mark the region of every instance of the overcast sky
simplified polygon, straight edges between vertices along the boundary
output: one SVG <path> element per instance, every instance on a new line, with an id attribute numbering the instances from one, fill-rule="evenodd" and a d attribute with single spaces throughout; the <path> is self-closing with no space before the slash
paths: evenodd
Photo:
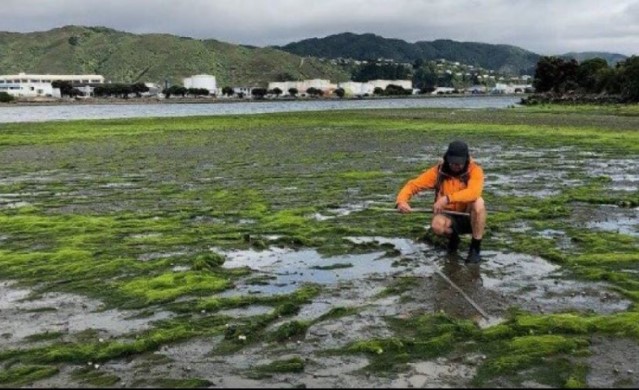
<path id="1" fill-rule="evenodd" d="M 572 51 L 605 51 L 628 55 L 639 54 L 639 0 L 1 0 L 3 15 L 0 21 L 0 31 L 22 32 L 43 31 L 67 25 L 103 26 L 134 33 L 163 33 L 256 46 L 280 45 L 308 38 L 321 37 L 344 32 L 372 33 L 388 38 L 397 38 L 412 42 L 440 39 L 513 45 L 544 55 L 561 54 Z"/>

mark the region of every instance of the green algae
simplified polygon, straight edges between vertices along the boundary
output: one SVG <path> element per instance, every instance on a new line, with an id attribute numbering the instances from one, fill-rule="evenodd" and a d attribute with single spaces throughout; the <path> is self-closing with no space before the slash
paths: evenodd
<path id="1" fill-rule="evenodd" d="M 50 366 L 26 365 L 28 366 L 13 367 L 6 370 L 0 371 L 0 387 L 7 387 L 7 388 L 20 386 L 30 384 L 38 380 L 50 377 L 55 375 L 59 372 L 58 368 Z"/>
<path id="2" fill-rule="evenodd" d="M 494 348 L 499 349 L 498 354 L 500 355 L 491 360 L 481 368 L 493 374 L 501 374 L 505 372 L 513 372 L 525 367 L 535 364 L 543 363 L 545 357 L 567 353 L 575 354 L 578 351 L 588 346 L 587 340 L 575 338 L 571 338 L 559 335 L 534 335 L 530 336 L 525 336 L 515 337 L 503 343 L 499 343 Z"/>
<path id="3" fill-rule="evenodd" d="M 157 327 L 138 335 L 129 335 L 134 341 L 109 340 L 104 342 L 83 340 L 81 336 L 76 343 L 56 343 L 43 347 L 21 350 L 9 350 L 0 352 L 0 361 L 10 360 L 14 362 L 45 364 L 60 363 L 86 364 L 88 362 L 102 362 L 112 359 L 135 355 L 157 350 L 160 346 L 186 340 L 204 335 L 218 335 L 222 333 L 229 318 L 224 317 L 206 317 L 200 319 L 180 318 L 159 323 Z M 91 340 L 97 340 L 93 336 Z"/>
<path id="4" fill-rule="evenodd" d="M 536 316 L 524 315 L 517 317 L 514 326 L 531 332 L 540 333 L 549 333 L 547 332 L 570 334 L 580 334 L 585 335 L 599 332 L 619 336 L 630 337 L 639 340 L 639 325 L 637 321 L 639 318 L 639 313 L 635 312 L 626 312 L 624 313 L 618 313 L 606 316 L 587 316 L 570 313 L 564 313 L 542 316 Z"/>
<path id="5" fill-rule="evenodd" d="M 364 354 L 369 357 L 370 364 L 366 367 L 366 371 L 390 373 L 403 369 L 406 363 L 418 360 L 426 360 L 447 354 L 456 349 L 457 344 L 479 332 L 471 321 L 452 319 L 444 315 L 439 314 L 435 315 L 423 315 L 416 318 L 405 320 L 393 318 L 387 319 L 396 333 L 403 336 L 384 339 L 376 339 L 359 341 L 349 344 L 341 350 L 333 351 L 333 353 Z"/>
<path id="6" fill-rule="evenodd" d="M 396 257 L 397 252 L 379 243 L 355 244 L 343 236 L 376 236 L 421 239 L 429 218 L 422 215 L 403 215 L 356 208 L 382 196 L 391 205 L 401 184 L 432 162 L 424 156 L 424 146 L 432 148 L 434 163 L 444 145 L 453 137 L 465 138 L 472 147 L 498 144 L 503 150 L 519 146 L 541 151 L 568 146 L 572 152 L 597 153 L 602 160 L 639 154 L 639 119 L 635 108 L 539 107 L 528 109 L 486 111 L 460 110 L 382 110 L 258 115 L 244 118 L 218 117 L 183 118 L 178 120 L 146 119 L 0 125 L 1 160 L 6 184 L 0 184 L 0 194 L 17 194 L 29 204 L 0 210 L 2 245 L 0 252 L 0 277 L 34 288 L 36 295 L 48 291 L 71 292 L 102 300 L 110 308 L 149 308 L 157 305 L 181 315 L 177 320 L 157 323 L 151 331 L 102 344 L 80 338 L 74 343 L 0 353 L 0 359 L 26 364 L 85 363 L 147 353 L 165 345 L 203 336 L 226 335 L 217 353 L 231 353 L 269 336 L 273 341 L 304 337 L 307 327 L 329 316 L 309 322 L 291 321 L 269 334 L 265 330 L 282 316 L 291 315 L 319 294 L 319 287 L 302 287 L 290 295 L 218 297 L 213 294 L 232 289 L 236 280 L 251 273 L 248 269 L 224 270 L 222 257 L 210 251 L 212 247 L 230 250 L 279 246 L 294 248 L 313 247 L 323 254 L 348 254 L 381 251 Z M 535 255 L 562 265 L 583 279 L 606 282 L 636 304 L 629 312 L 600 316 L 578 313 L 546 315 L 515 314 L 510 322 L 480 330 L 472 324 L 441 317 L 420 317 L 418 322 L 394 323 L 396 337 L 386 340 L 363 340 L 348 347 L 348 352 L 370 355 L 374 369 L 384 372 L 406 363 L 462 351 L 486 353 L 487 360 L 480 368 L 478 383 L 531 370 L 543 376 L 542 384 L 571 387 L 585 383 L 582 367 L 567 360 L 584 353 L 583 341 L 593 332 L 637 338 L 635 307 L 639 299 L 639 281 L 636 272 L 637 237 L 573 227 L 574 204 L 613 205 L 628 209 L 639 204 L 638 191 L 610 191 L 611 177 L 595 176 L 580 168 L 566 174 L 583 185 L 555 185 L 558 194 L 543 196 L 497 195 L 486 189 L 484 196 L 490 209 L 484 247 Z M 242 320 L 208 314 L 255 304 L 273 306 L 273 313 Z M 535 161 L 511 159 L 506 166 L 492 170 L 507 175 L 549 168 Z M 382 294 L 401 295 L 412 291 L 415 281 L 401 277 Z M 559 239 L 540 235 L 546 228 L 562 231 L 572 247 L 567 250 Z M 521 233 L 510 230 L 523 220 L 532 231 Z M 562 368 L 555 374 L 542 371 L 549 362 Z M 353 308 L 333 311 L 332 316 L 351 316 Z M 313 217 L 317 214 L 339 216 L 322 221 Z M 532 344 L 541 343 L 543 354 L 535 354 Z M 544 180 L 519 185 L 525 191 Z M 339 215 L 341 206 L 353 207 L 350 213 Z M 35 180 L 41 170 L 51 180 Z M 176 273 L 175 266 L 185 266 L 189 270 Z M 257 277 L 252 282 L 261 283 L 268 279 Z M 197 318 L 204 309 L 207 318 Z"/>
<path id="7" fill-rule="evenodd" d="M 293 357 L 289 359 L 277 360 L 267 364 L 255 366 L 249 376 L 254 379 L 259 379 L 271 377 L 272 374 L 283 373 L 296 373 L 303 372 L 305 367 L 305 361 L 300 357 Z"/>
<path id="8" fill-rule="evenodd" d="M 76 381 L 83 384 L 87 384 L 98 387 L 111 387 L 120 381 L 120 378 L 114 375 L 109 374 L 105 372 L 99 371 L 93 368 L 82 368 L 76 370 L 71 373 L 71 378 Z"/>
<path id="9" fill-rule="evenodd" d="M 222 291 L 228 288 L 231 284 L 229 280 L 224 276 L 201 274 L 197 272 L 185 272 L 181 273 L 167 273 L 153 277 L 154 278 L 143 277 L 131 280 L 119 287 L 125 294 L 137 297 L 142 297 L 146 302 L 151 303 L 164 302 L 171 301 L 180 296 L 190 294 L 207 294 Z"/>
<path id="10" fill-rule="evenodd" d="M 267 335 L 266 339 L 270 341 L 281 341 L 296 340 L 303 339 L 305 336 L 307 331 L 311 324 L 309 321 L 291 321 L 281 325 L 275 330 L 268 335 Z"/>
<path id="11" fill-rule="evenodd" d="M 182 379 L 168 378 L 152 378 L 154 379 L 137 380 L 133 382 L 132 387 L 144 387 L 167 388 L 204 388 L 209 387 L 213 385 L 213 383 L 207 380 L 195 378 Z"/>
<path id="12" fill-rule="evenodd" d="M 207 270 L 212 270 L 217 268 L 223 265 L 225 261 L 225 257 L 219 254 L 215 253 L 207 253 L 203 254 L 197 255 L 193 261 L 193 265 L 192 269 L 196 271 Z"/>
<path id="13" fill-rule="evenodd" d="M 425 315 L 406 320 L 394 318 L 387 319 L 399 337 L 358 341 L 331 353 L 365 354 L 370 360 L 367 371 L 392 373 L 402 369 L 406 363 L 418 360 L 427 360 L 442 356 L 453 356 L 481 353 L 485 354 L 485 359 L 480 365 L 474 383 L 479 386 L 490 382 L 491 378 L 504 376 L 514 379 L 527 370 L 538 371 L 540 376 L 535 375 L 540 383 L 556 386 L 578 385 L 585 383 L 585 370 L 581 363 L 571 363 L 567 356 L 580 357 L 588 354 L 588 335 L 596 333 L 639 339 L 637 324 L 637 313 L 621 313 L 608 316 L 589 316 L 567 313 L 540 316 L 520 313 L 514 313 L 507 322 L 484 329 L 479 329 L 476 324 L 466 320 L 457 320 L 441 314 Z M 547 373 L 544 369 L 550 360 L 554 362 L 556 369 Z M 526 377 L 515 380 L 521 381 Z"/>
<path id="14" fill-rule="evenodd" d="M 316 323 L 328 320 L 336 319 L 356 314 L 362 309 L 353 307 L 333 307 L 328 312 L 323 314 L 313 321 L 313 323 Z"/>
<path id="15" fill-rule="evenodd" d="M 392 283 L 383 290 L 376 295 L 379 297 L 383 297 L 395 295 L 400 295 L 408 291 L 412 291 L 420 282 L 421 278 L 413 276 L 402 276 L 398 278 L 393 280 Z"/>
<path id="16" fill-rule="evenodd" d="M 258 275 L 260 276 L 253 277 L 245 280 L 246 285 L 269 285 L 272 281 L 278 279 L 274 276 L 270 275 Z"/>
<path id="17" fill-rule="evenodd" d="M 30 336 L 25 337 L 25 340 L 33 342 L 43 341 L 54 340 L 61 338 L 64 334 L 65 333 L 59 332 L 48 332 L 47 330 L 47 332 L 29 335 Z"/>
<path id="18" fill-rule="evenodd" d="M 582 364 L 572 364 L 569 358 L 562 357 L 553 357 L 544 359 L 544 364 L 533 366 L 517 372 L 502 372 L 497 383 L 508 383 L 508 387 L 530 387 L 531 381 L 552 388 L 582 388 L 587 387 L 586 383 L 587 367 Z M 486 369 L 480 369 L 471 384 L 477 387 L 494 387 L 494 382 L 489 379 L 490 375 Z"/>
<path id="19" fill-rule="evenodd" d="M 270 305 L 275 307 L 283 305 L 287 305 L 293 309 L 305 303 L 311 302 L 313 298 L 319 295 L 322 290 L 320 286 L 315 284 L 307 284 L 302 286 L 290 294 L 263 296 L 210 297 L 200 298 L 194 306 L 185 305 L 175 306 L 174 310 L 185 311 L 198 311 L 205 310 L 211 312 L 217 311 L 234 307 L 243 307 L 255 304 L 258 305 Z"/>

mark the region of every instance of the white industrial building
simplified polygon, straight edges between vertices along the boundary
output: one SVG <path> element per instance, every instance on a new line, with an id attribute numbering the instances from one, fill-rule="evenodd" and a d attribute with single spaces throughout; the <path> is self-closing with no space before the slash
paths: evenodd
<path id="1" fill-rule="evenodd" d="M 269 82 L 268 84 L 268 88 L 267 88 L 269 91 L 278 88 L 282 91 L 282 95 L 285 96 L 290 95 L 289 90 L 292 88 L 294 88 L 301 92 L 299 88 L 298 87 L 298 83 L 300 82 L 294 81 L 287 81 L 283 82 Z"/>
<path id="2" fill-rule="evenodd" d="M 104 83 L 104 77 L 100 75 L 70 75 L 32 74 L 21 73 L 14 75 L 0 75 L 0 92 L 5 92 L 16 97 L 60 97 L 60 90 L 52 87 L 52 82 L 57 81 L 66 81 L 75 84 L 100 84 Z"/>
<path id="3" fill-rule="evenodd" d="M 309 88 L 313 88 L 321 90 L 326 94 L 330 94 L 334 90 L 337 88 L 337 85 L 330 82 L 330 80 L 320 79 L 312 79 L 310 80 L 306 80 L 302 81 L 298 89 L 301 93 L 305 93 Z"/>
<path id="4" fill-rule="evenodd" d="M 9 83 L 5 82 L 0 84 L 0 92 L 4 92 L 15 97 L 60 97 L 60 90 L 52 87 L 51 83 Z"/>
<path id="5" fill-rule="evenodd" d="M 204 74 L 199 74 L 183 79 L 183 84 L 185 88 L 203 89 L 207 89 L 210 94 L 216 94 L 217 91 L 216 80 L 215 76 Z"/>
<path id="6" fill-rule="evenodd" d="M 369 83 L 356 82 L 352 81 L 347 81 L 349 82 L 344 82 L 338 83 L 338 88 L 344 89 L 346 95 L 351 96 L 357 96 L 372 95 L 374 92 L 374 86 Z"/>
<path id="7" fill-rule="evenodd" d="M 490 93 L 497 94 L 505 94 L 524 93 L 528 89 L 532 89 L 532 85 L 522 84 L 510 84 L 496 83 L 495 87 L 491 89 Z"/>
<path id="8" fill-rule="evenodd" d="M 90 75 L 72 75 L 30 74 L 20 73 L 16 75 L 0 75 L 0 84 L 7 83 L 19 84 L 36 83 L 51 83 L 54 81 L 67 81 L 73 83 L 87 84 L 104 83 L 104 76 L 92 74 Z"/>
<path id="9" fill-rule="evenodd" d="M 297 89 L 300 95 L 304 95 L 309 88 L 315 88 L 323 91 L 325 95 L 331 94 L 335 89 L 340 88 L 344 89 L 346 95 L 358 96 L 371 95 L 374 93 L 374 89 L 378 87 L 385 89 L 391 84 L 399 86 L 407 90 L 413 90 L 412 84 L 412 80 L 372 80 L 368 82 L 358 82 L 350 81 L 333 84 L 329 80 L 321 79 L 312 79 L 312 80 L 277 82 L 270 82 L 268 85 L 268 90 L 278 88 L 284 93 L 281 95 L 289 95 L 288 91 L 292 88 Z"/>

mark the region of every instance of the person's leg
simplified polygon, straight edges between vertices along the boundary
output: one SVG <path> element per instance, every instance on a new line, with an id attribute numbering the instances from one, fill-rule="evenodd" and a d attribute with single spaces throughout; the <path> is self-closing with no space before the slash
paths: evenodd
<path id="1" fill-rule="evenodd" d="M 453 233 L 452 224 L 452 220 L 447 216 L 443 214 L 434 215 L 431 223 L 431 227 L 434 233 L 439 236 L 444 236 L 448 237 Z"/>
<path id="2" fill-rule="evenodd" d="M 481 240 L 483 237 L 486 221 L 487 212 L 486 212 L 484 200 L 480 196 L 476 201 L 472 203 L 468 206 L 468 210 L 470 214 L 472 231 L 472 238 L 479 240 Z"/>
<path id="3" fill-rule="evenodd" d="M 472 238 L 467 259 L 466 261 L 469 262 L 476 263 L 481 261 L 481 244 L 485 227 L 487 211 L 486 213 L 484 200 L 481 197 L 467 207 L 470 214 L 470 219 L 472 231 Z"/>
<path id="4" fill-rule="evenodd" d="M 455 231 L 452 219 L 450 217 L 443 214 L 436 214 L 433 218 L 431 224 L 431 228 L 434 233 L 439 236 L 444 236 L 449 238 L 447 249 L 449 253 L 453 253 L 457 251 L 459 245 L 460 239 L 458 233 Z"/>

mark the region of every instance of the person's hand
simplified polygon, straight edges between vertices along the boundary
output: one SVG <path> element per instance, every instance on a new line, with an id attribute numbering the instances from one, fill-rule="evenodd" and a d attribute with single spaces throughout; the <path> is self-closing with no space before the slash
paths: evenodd
<path id="1" fill-rule="evenodd" d="M 441 196 L 433 205 L 433 212 L 436 214 L 442 213 L 444 210 L 444 205 L 445 207 L 448 203 L 448 197 L 446 196 Z"/>
<path id="2" fill-rule="evenodd" d="M 410 213 L 412 210 L 408 203 L 404 202 L 399 202 L 401 203 L 397 203 L 396 207 L 400 213 Z"/>

